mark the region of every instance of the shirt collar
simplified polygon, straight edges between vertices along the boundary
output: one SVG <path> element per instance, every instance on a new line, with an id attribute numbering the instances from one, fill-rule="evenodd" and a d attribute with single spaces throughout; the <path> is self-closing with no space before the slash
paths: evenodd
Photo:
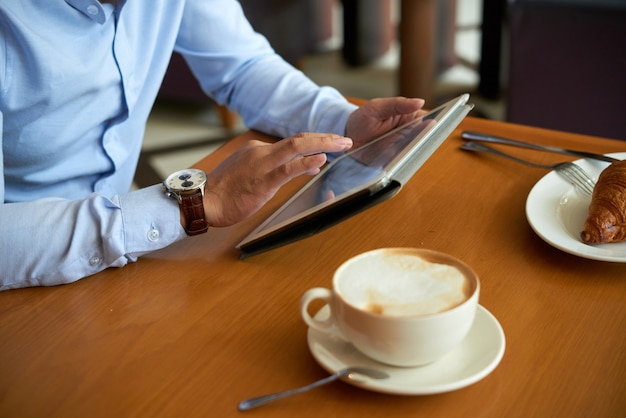
<path id="1" fill-rule="evenodd" d="M 105 9 L 99 1 L 95 0 L 65 0 L 67 4 L 68 4 L 88 17 L 99 24 L 103 24 L 106 20 L 106 16 Z M 120 7 L 126 1 L 117 1 Z"/>

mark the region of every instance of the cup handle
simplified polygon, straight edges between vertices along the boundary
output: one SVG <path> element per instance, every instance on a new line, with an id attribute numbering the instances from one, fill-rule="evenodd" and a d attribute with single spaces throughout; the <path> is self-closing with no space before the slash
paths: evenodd
<path id="1" fill-rule="evenodd" d="M 302 297 L 300 303 L 301 315 L 305 323 L 310 327 L 322 332 L 338 336 L 343 339 L 345 339 L 340 333 L 336 326 L 331 306 L 332 306 L 331 302 L 333 297 L 332 291 L 326 288 L 312 288 L 305 292 Z M 331 310 L 328 318 L 324 320 L 319 320 L 312 317 L 308 311 L 309 304 L 313 301 L 318 299 L 326 302 Z"/>

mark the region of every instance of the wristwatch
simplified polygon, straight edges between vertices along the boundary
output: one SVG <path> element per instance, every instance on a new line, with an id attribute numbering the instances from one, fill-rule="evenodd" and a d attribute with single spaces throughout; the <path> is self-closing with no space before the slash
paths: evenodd
<path id="1" fill-rule="evenodd" d="M 205 216 L 203 201 L 205 186 L 207 180 L 206 175 L 202 170 L 196 169 L 184 169 L 171 174 L 163 181 L 164 190 L 167 197 L 177 198 L 186 223 L 184 228 L 188 236 L 193 236 L 207 232 L 209 226 Z"/>

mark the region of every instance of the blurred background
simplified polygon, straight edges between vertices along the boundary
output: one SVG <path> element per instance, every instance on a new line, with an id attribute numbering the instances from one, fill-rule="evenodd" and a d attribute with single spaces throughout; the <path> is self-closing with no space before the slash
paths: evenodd
<path id="1" fill-rule="evenodd" d="M 470 93 L 475 107 L 472 116 L 626 140 L 626 125 L 622 117 L 626 90 L 626 0 L 239 0 L 254 29 L 266 35 L 277 52 L 319 84 L 333 86 L 346 96 L 366 99 L 399 95 L 425 98 L 429 109 L 464 92 Z M 143 149 L 135 181 L 138 188 L 157 183 L 171 172 L 194 163 L 246 128 L 236 114 L 218 106 L 203 95 L 181 57 L 175 54 L 148 122 Z"/>

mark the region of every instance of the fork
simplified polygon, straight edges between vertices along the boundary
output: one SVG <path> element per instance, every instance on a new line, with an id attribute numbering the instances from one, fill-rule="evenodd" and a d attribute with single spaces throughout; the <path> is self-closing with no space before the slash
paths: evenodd
<path id="1" fill-rule="evenodd" d="M 461 149 L 465 150 L 485 152 L 509 159 L 533 167 L 538 168 L 551 169 L 555 171 L 579 189 L 584 194 L 590 196 L 593 192 L 595 186 L 595 182 L 587 172 L 573 162 L 563 162 L 552 164 L 540 164 L 525 160 L 516 157 L 480 143 L 469 141 L 461 146 Z"/>

